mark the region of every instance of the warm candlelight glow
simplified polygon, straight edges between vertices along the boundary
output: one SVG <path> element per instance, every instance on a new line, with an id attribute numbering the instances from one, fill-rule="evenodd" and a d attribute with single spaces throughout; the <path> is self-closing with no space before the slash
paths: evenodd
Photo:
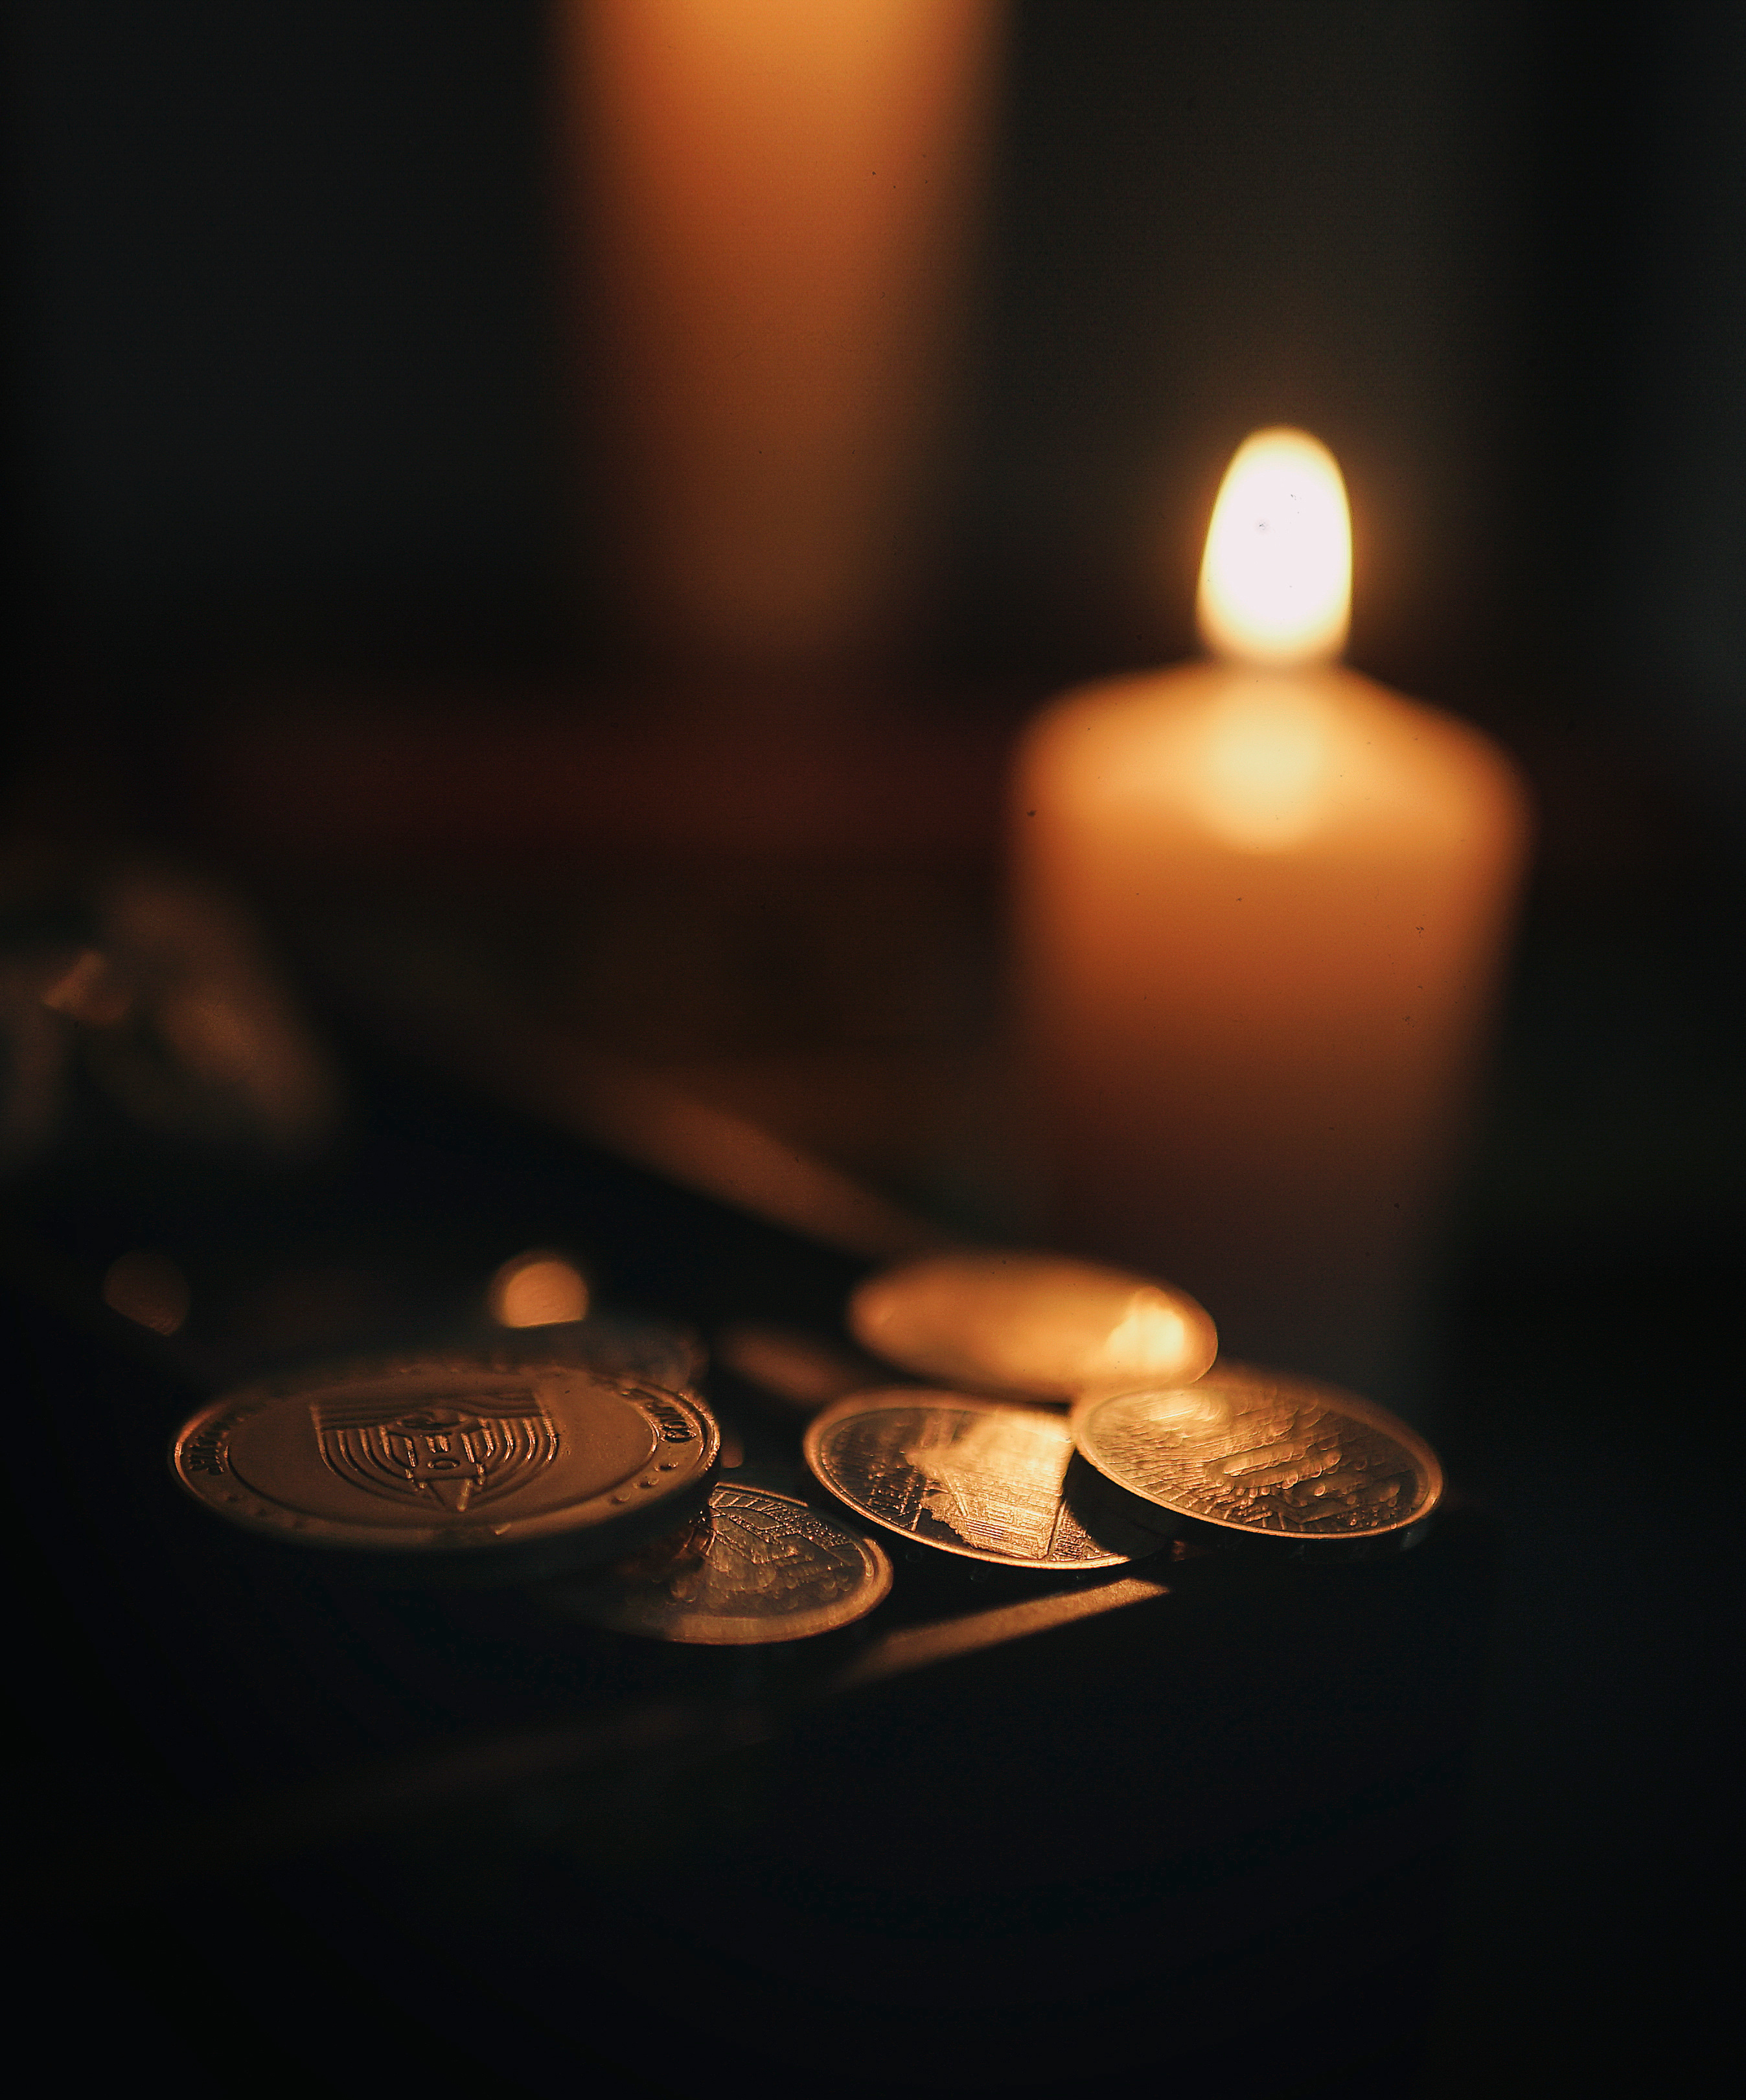
<path id="1" fill-rule="evenodd" d="M 1349 620 L 1351 562 L 1350 521 L 1343 481 L 1334 456 L 1316 439 L 1299 430 L 1278 427 L 1254 433 L 1237 451 L 1222 483 L 1210 527 L 1200 582 L 1198 617 L 1202 638 L 1215 653 L 1236 661 L 1276 667 L 1305 665 L 1338 655 L 1344 644 Z"/>
<path id="2" fill-rule="evenodd" d="M 1241 1353 L 1295 1364 L 1371 1392 L 1398 1392 L 1494 989 L 1525 833 L 1521 794 L 1507 761 L 1473 729 L 1380 687 L 1337 660 L 1347 633 L 1352 551 L 1343 480 L 1328 450 L 1301 431 L 1272 428 L 1247 439 L 1227 472 L 1209 532 L 1198 607 L 1208 659 L 1064 695 L 1030 729 L 1015 779 L 1018 969 L 1050 1207 L 1040 1226 L 1072 1246 L 1178 1278 L 1209 1307 Z"/>
<path id="3" fill-rule="evenodd" d="M 1178 1365 L 1196 1361 L 1204 1352 L 1205 1328 L 1199 1320 L 1191 1319 L 1166 1293 L 1153 1286 L 1144 1286 L 1131 1293 L 1120 1317 L 1088 1357 L 1079 1381 L 1083 1389 L 1092 1390 L 1103 1384 L 1144 1375 L 1156 1375 L 1159 1365 Z"/>
<path id="4" fill-rule="evenodd" d="M 950 1379 L 966 1388 L 1059 1400 L 1094 1391 L 1113 1392 L 1155 1383 L 1188 1383 L 1203 1374 L 1217 1355 L 1217 1332 L 1204 1309 L 1186 1294 L 1137 1275 L 1052 1255 L 1012 1251 L 965 1251 L 924 1257 L 879 1273 L 860 1286 L 849 1300 L 849 1325 L 862 1344 L 912 1371 Z"/>
<path id="5" fill-rule="evenodd" d="M 1322 696 L 1291 683 L 1259 679 L 1224 694 L 1209 711 L 1201 747 L 1183 784 L 1203 827 L 1225 842 L 1250 851 L 1276 851 L 1307 838 L 1326 820 L 1332 805 L 1333 761 L 1327 705 Z"/>
<path id="6" fill-rule="evenodd" d="M 909 592 L 931 484 L 986 131 L 1000 11 L 986 0 L 565 0 L 556 13 L 572 86 L 577 191 L 591 225 L 589 272 L 608 346 L 596 369 L 622 503 L 612 533 L 649 637 L 664 650 L 729 660 L 827 662 L 875 648 Z"/>

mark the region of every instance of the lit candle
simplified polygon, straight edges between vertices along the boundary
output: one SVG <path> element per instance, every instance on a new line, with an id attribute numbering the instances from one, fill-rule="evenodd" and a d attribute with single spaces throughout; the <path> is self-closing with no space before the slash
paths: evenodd
<path id="1" fill-rule="evenodd" d="M 558 17 L 575 121 L 567 149 L 580 164 L 611 360 L 602 380 L 621 486 L 613 536 L 645 627 L 668 651 L 720 662 L 818 664 L 867 652 L 910 580 L 919 495 L 941 405 L 941 384 L 983 141 L 996 9 L 990 0 L 566 0 Z"/>
<path id="2" fill-rule="evenodd" d="M 1065 696 L 1036 721 L 1021 750 L 1016 809 L 1020 984 L 1056 1237 L 1171 1275 L 1208 1306 L 1232 1350 L 1400 1396 L 1409 1362 L 1426 1255 L 1497 973 L 1525 843 L 1524 799 L 1510 762 L 1477 731 L 1340 667 L 1350 601 L 1350 534 L 1343 485 L 1332 456 L 1302 432 L 1263 430 L 1238 450 L 1215 508 L 1200 588 L 1199 622 L 1215 660 L 1106 683 Z"/>

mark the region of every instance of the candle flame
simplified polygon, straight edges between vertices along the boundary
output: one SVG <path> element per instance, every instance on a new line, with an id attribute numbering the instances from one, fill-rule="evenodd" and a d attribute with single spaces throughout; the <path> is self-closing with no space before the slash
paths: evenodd
<path id="1" fill-rule="evenodd" d="M 1346 491 L 1338 464 L 1325 447 L 1301 430 L 1275 427 L 1254 433 L 1237 449 L 1221 487 L 1210 523 L 1200 581 L 1198 614 L 1202 638 L 1216 654 L 1268 668 L 1312 664 L 1338 655 L 1347 632 L 1351 585 L 1351 533 Z"/>

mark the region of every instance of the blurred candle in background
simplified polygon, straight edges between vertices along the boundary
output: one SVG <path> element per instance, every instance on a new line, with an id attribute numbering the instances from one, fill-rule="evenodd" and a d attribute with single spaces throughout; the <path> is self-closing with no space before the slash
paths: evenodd
<path id="1" fill-rule="evenodd" d="M 1206 1304 L 1231 1352 L 1329 1375 L 1409 1403 L 1425 1268 L 1498 974 L 1527 836 L 1522 792 L 1509 761 L 1479 733 L 1340 667 L 1350 598 L 1350 532 L 1343 485 L 1332 456 L 1300 431 L 1263 430 L 1239 449 L 1219 495 L 1208 537 L 1198 614 L 1214 661 L 1105 683 L 1064 697 L 1035 722 L 1020 752 L 1015 809 L 1020 982 L 1056 1235 L 1068 1244 L 1166 1273 Z"/>
<path id="2" fill-rule="evenodd" d="M 758 669 L 850 664 L 876 654 L 915 585 L 969 231 L 984 158 L 995 0 L 565 0 L 560 11 L 568 108 L 567 177 L 579 190 L 606 358 L 601 406 L 617 483 L 611 552 L 646 642 L 669 658 Z"/>

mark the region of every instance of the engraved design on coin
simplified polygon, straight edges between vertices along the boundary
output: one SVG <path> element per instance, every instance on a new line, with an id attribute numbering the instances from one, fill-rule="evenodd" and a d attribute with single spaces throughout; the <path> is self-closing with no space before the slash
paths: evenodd
<path id="1" fill-rule="evenodd" d="M 559 1431 L 531 1391 L 481 1396 L 433 1395 L 412 1408 L 378 1399 L 315 1401 L 311 1407 L 324 1460 L 333 1471 L 368 1492 L 394 1498 L 421 1500 L 456 1515 L 510 1492 L 555 1460 L 560 1446 Z"/>
<path id="2" fill-rule="evenodd" d="M 609 1558 L 681 1520 L 705 1501 L 720 1457 L 720 1430 L 696 1396 L 614 1378 L 578 1364 L 496 1353 L 357 1358 L 267 1379 L 220 1396 L 183 1426 L 170 1462 L 184 1486 L 217 1515 L 243 1528 L 324 1548 L 426 1560 L 439 1581 L 456 1555 L 531 1577 Z"/>
<path id="3" fill-rule="evenodd" d="M 805 1440 L 807 1459 L 819 1479 L 851 1507 L 884 1526 L 946 1551 L 986 1560 L 1036 1567 L 1086 1568 L 1117 1565 L 1163 1546 L 1170 1533 L 1144 1509 L 1118 1512 L 1109 1508 L 1096 1476 L 1078 1480 L 1070 1429 L 1062 1415 L 1036 1408 L 906 1388 L 860 1395 L 840 1403 L 814 1420 Z"/>
<path id="4" fill-rule="evenodd" d="M 1443 1475 L 1435 1454 L 1413 1432 L 1378 1406 L 1328 1388 L 1258 1372 L 1212 1375 L 1195 1386 L 1087 1401 L 1074 1411 L 1074 1432 L 1081 1452 L 1101 1471 L 1127 1489 L 1182 1515 L 1224 1527 L 1303 1538 L 1362 1536 L 1395 1529 L 1426 1515 L 1440 1496 Z"/>
<path id="5" fill-rule="evenodd" d="M 759 1489 L 718 1484 L 712 1491 L 708 1509 L 681 1531 L 663 1538 L 586 1582 L 553 1586 L 553 1605 L 619 1630 L 694 1644 L 752 1644 L 803 1638 L 833 1630 L 864 1617 L 889 1592 L 891 1565 L 880 1547 L 794 1498 Z"/>

